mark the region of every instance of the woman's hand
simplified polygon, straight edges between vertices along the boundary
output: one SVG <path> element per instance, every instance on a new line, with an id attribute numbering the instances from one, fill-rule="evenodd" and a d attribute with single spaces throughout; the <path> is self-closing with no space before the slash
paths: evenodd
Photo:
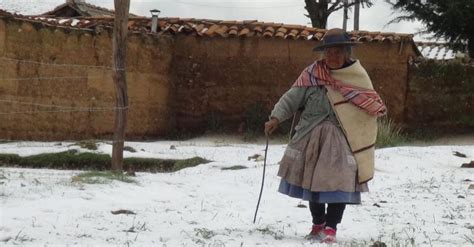
<path id="1" fill-rule="evenodd" d="M 266 136 L 268 136 L 272 134 L 278 127 L 279 123 L 279 120 L 276 118 L 272 117 L 271 120 L 267 121 L 265 124 L 265 129 L 264 131 Z"/>

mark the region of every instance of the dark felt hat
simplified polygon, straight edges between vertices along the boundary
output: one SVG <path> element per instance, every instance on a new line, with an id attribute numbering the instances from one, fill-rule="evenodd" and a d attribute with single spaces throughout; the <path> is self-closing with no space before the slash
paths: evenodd
<path id="1" fill-rule="evenodd" d="M 343 29 L 335 28 L 327 31 L 323 37 L 322 40 L 321 44 L 317 45 L 313 50 L 314 51 L 320 51 L 328 47 L 354 45 L 358 44 L 361 42 L 357 42 L 351 41 L 350 37 Z"/>

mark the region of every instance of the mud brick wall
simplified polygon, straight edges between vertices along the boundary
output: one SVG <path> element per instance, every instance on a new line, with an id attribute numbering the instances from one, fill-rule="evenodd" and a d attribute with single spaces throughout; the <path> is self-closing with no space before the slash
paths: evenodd
<path id="1" fill-rule="evenodd" d="M 127 75 L 130 103 L 127 139 L 148 139 L 167 136 L 174 132 L 199 133 L 209 128 L 210 119 L 217 116 L 221 124 L 231 131 L 237 131 L 245 121 L 245 110 L 259 102 L 269 112 L 282 94 L 287 90 L 305 67 L 320 57 L 312 49 L 318 42 L 313 41 L 257 37 L 238 38 L 204 37 L 181 34 L 156 36 L 146 34 L 130 33 L 129 38 L 127 60 Z M 5 17 L 0 20 L 0 139 L 57 140 L 108 138 L 112 135 L 114 120 L 115 93 L 110 66 L 112 57 L 112 30 L 98 28 L 94 30 L 54 27 Z M 408 59 L 415 55 L 411 44 L 384 42 L 366 42 L 354 47 L 354 55 L 367 70 L 375 86 L 388 106 L 389 114 L 396 122 L 403 123 L 406 117 L 408 84 Z M 78 64 L 86 66 L 60 66 L 60 64 Z M 39 61 L 42 63 L 32 63 L 27 61 Z"/>
<path id="2" fill-rule="evenodd" d="M 243 124 L 245 110 L 256 102 L 261 102 L 270 111 L 281 95 L 288 90 L 304 68 L 319 58 L 320 54 L 311 50 L 318 42 L 300 40 L 257 38 L 234 39 L 214 38 L 177 35 L 172 63 L 180 66 L 172 66 L 171 72 L 174 96 L 173 107 L 175 115 L 176 128 L 184 130 L 195 129 L 205 129 L 210 113 L 217 114 L 225 124 L 235 130 Z M 403 122 L 407 87 L 408 57 L 414 55 L 412 48 L 408 45 L 389 43 L 364 43 L 354 48 L 354 57 L 360 59 L 373 81 L 375 88 L 381 95 L 388 107 L 390 117 L 397 122 Z"/>
<path id="3" fill-rule="evenodd" d="M 110 108 L 115 106 L 115 94 L 110 65 L 112 56 L 111 30 L 88 31 L 51 27 L 9 19 L 0 19 L 0 101 L 0 139 L 58 140 L 106 138 L 112 135 L 114 122 L 114 111 Z M 130 107 L 127 134 L 128 138 L 139 138 L 163 135 L 169 128 L 169 70 L 172 49 L 170 39 L 165 37 L 158 39 L 133 33 L 129 38 L 128 51 L 127 77 Z M 52 65 L 48 63 L 87 65 L 89 66 L 66 66 Z M 43 63 L 32 63 L 27 61 L 40 61 Z M 56 77 L 71 77 L 62 79 Z"/>
<path id="4" fill-rule="evenodd" d="M 406 129 L 415 131 L 422 130 L 423 132 L 436 130 L 446 132 L 457 132 L 474 131 L 474 65 L 462 64 L 456 61 L 448 62 L 438 62 L 430 60 L 412 64 L 410 67 L 409 80 L 409 86 L 407 94 L 407 107 L 405 111 L 405 120 L 404 125 Z"/>

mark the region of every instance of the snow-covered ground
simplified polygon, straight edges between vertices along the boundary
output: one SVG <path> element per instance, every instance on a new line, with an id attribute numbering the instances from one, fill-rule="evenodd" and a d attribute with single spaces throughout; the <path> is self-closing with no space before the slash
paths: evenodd
<path id="1" fill-rule="evenodd" d="M 193 140 L 180 142 L 129 142 L 125 144 L 141 151 L 134 154 L 126 152 L 125 156 L 171 158 L 185 158 L 201 156 L 214 162 L 172 173 L 137 173 L 138 184 L 131 184 L 115 181 L 109 184 L 84 184 L 72 182 L 71 178 L 82 171 L 69 171 L 38 169 L 0 168 L 1 203 L 0 246 L 60 246 L 67 245 L 90 246 L 307 246 L 318 245 L 303 239 L 312 226 L 309 208 L 298 207 L 301 201 L 280 194 L 276 191 L 279 183 L 276 171 L 285 146 L 278 144 L 270 145 L 268 153 L 268 166 L 264 192 L 256 224 L 252 223 L 261 181 L 263 161 L 247 160 L 254 154 L 264 154 L 264 145 L 236 143 L 227 141 Z M 348 206 L 343 220 L 338 229 L 338 244 L 346 246 L 367 246 L 377 240 L 384 242 L 389 246 L 474 246 L 474 191 L 467 188 L 474 182 L 474 169 L 460 168 L 461 164 L 474 160 L 474 145 L 458 146 L 404 147 L 380 149 L 376 151 L 376 176 L 370 183 L 371 192 L 364 194 L 362 205 Z M 0 153 L 17 153 L 21 155 L 29 155 L 48 152 L 58 152 L 77 147 L 65 143 L 17 142 L 0 144 Z M 110 212 L 119 209 L 133 210 L 137 215 L 114 214 Z M 97 152 L 111 153 L 111 145 L 102 143 Z M 235 170 L 221 170 L 234 165 L 245 165 L 249 169 Z M 468 158 L 461 158 L 453 155 L 454 150 L 466 154 Z M 176 145 L 176 150 L 169 149 L 171 145 Z"/>

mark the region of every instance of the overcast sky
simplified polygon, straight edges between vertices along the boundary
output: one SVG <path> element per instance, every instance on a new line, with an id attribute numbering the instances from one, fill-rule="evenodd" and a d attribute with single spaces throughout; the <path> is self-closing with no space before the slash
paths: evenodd
<path id="1" fill-rule="evenodd" d="M 256 20 L 279 23 L 292 24 L 310 25 L 309 19 L 303 15 L 307 13 L 304 7 L 304 0 L 194 0 L 131 0 L 130 12 L 145 16 L 150 16 L 150 9 L 157 9 L 161 10 L 160 17 L 200 18 L 224 20 Z M 384 0 L 374 0 L 374 5 L 370 8 L 361 9 L 360 20 L 360 30 L 406 33 L 415 33 L 423 27 L 419 22 L 404 22 L 396 24 L 385 25 L 398 14 L 392 14 L 390 7 Z M 56 6 L 65 2 L 67 0 L 0 0 L 0 8 L 6 10 L 23 14 L 39 14 L 52 9 Z M 328 28 L 342 27 L 342 11 L 338 11 L 329 17 Z M 111 9 L 113 9 L 114 0 L 86 0 L 86 2 Z M 348 23 L 348 30 L 352 30 L 353 26 L 352 17 L 353 13 L 351 11 Z M 426 39 L 416 35 L 415 40 L 424 40 Z"/>

